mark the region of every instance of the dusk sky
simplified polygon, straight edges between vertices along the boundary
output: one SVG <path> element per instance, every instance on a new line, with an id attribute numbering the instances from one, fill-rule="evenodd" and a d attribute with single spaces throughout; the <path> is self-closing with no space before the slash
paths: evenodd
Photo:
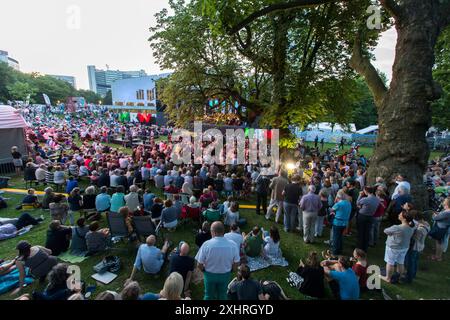
<path id="1" fill-rule="evenodd" d="M 104 70 L 108 64 L 111 70 L 137 70 L 144 69 L 149 75 L 169 70 L 160 70 L 153 58 L 148 39 L 150 35 L 148 28 L 156 23 L 153 15 L 169 5 L 167 0 L 132 0 L 124 1 L 112 0 L 15 0 L 2 3 L 0 14 L 0 50 L 8 51 L 10 56 L 19 61 L 22 72 L 36 71 L 45 74 L 51 74 L 75 76 L 78 88 L 89 89 L 87 65 L 94 65 Z M 394 54 L 396 34 L 393 29 L 384 34 L 375 53 L 376 57 L 375 66 L 390 77 Z"/>

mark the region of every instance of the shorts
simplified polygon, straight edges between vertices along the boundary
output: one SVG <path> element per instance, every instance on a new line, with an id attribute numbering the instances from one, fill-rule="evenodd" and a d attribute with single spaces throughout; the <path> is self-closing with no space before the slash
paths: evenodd
<path id="1" fill-rule="evenodd" d="M 405 257 L 408 251 L 408 248 L 404 249 L 393 249 L 387 246 L 386 245 L 384 261 L 388 264 L 393 265 L 398 264 L 403 265 L 405 261 Z"/>
<path id="2" fill-rule="evenodd" d="M 21 167 L 19 168 L 23 167 L 23 163 L 22 159 L 13 159 L 13 163 L 15 167 Z"/>

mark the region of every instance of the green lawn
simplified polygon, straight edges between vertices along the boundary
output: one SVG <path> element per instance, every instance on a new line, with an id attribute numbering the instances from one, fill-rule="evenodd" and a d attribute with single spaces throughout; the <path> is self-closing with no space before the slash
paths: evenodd
<path id="1" fill-rule="evenodd" d="M 442 263 L 430 262 L 425 258 L 432 253 L 433 243 L 428 240 L 425 252 L 420 259 L 418 276 L 413 284 L 391 285 L 383 282 L 382 286 L 391 297 L 398 295 L 405 299 L 450 299 L 450 265 L 447 257 Z M 314 250 L 320 252 L 329 248 L 322 242 L 329 238 L 329 229 L 325 229 L 325 236 L 314 244 L 310 245 L 305 244 L 298 233 L 283 233 L 282 225 L 278 225 L 281 232 L 281 246 L 284 256 L 289 261 L 289 268 L 272 267 L 254 273 L 253 277 L 257 279 L 267 279 L 277 281 L 284 289 L 286 294 L 292 299 L 306 299 L 303 295 L 288 285 L 286 279 L 289 271 L 295 271 L 300 259 L 304 259 L 310 251 Z M 109 253 L 117 255 L 121 258 L 122 266 L 119 277 L 107 286 L 98 284 L 94 296 L 104 290 L 111 290 L 120 291 L 124 282 L 130 275 L 137 249 L 138 243 L 119 243 L 114 246 L 115 250 Z M 0 259 L 13 259 L 17 253 L 15 247 L 19 240 L 26 240 L 35 245 L 45 245 L 46 230 L 50 219 L 48 213 L 41 210 L 36 210 L 30 214 L 37 216 L 43 214 L 47 217 L 44 223 L 34 228 L 28 233 L 20 237 L 0 242 Z M 169 265 L 165 264 L 159 277 L 146 275 L 141 272 L 137 274 L 136 279 L 140 284 L 144 292 L 159 292 L 162 288 L 167 270 Z M 187 225 L 177 228 L 176 232 L 170 234 L 170 239 L 175 245 L 182 240 L 187 241 L 191 246 L 191 255 L 195 255 L 197 249 L 194 242 L 196 225 Z M 268 230 L 273 223 L 265 220 L 264 216 L 257 216 L 253 210 L 241 210 L 241 216 L 247 219 L 248 225 L 241 231 L 248 232 L 255 225 L 261 226 Z M 93 268 L 105 255 L 92 257 L 79 264 L 82 274 L 82 278 L 88 286 L 96 283 L 92 278 Z M 8 201 L 9 208 L 0 210 L 0 217 L 16 217 L 21 213 L 14 209 L 23 197 L 11 194 L 3 195 L 12 199 Z M 369 263 L 384 267 L 384 238 L 376 248 L 371 248 L 369 252 Z M 351 255 L 356 242 L 355 236 L 344 238 L 344 254 Z M 191 285 L 193 299 L 202 299 L 203 293 L 203 284 Z M 378 291 L 362 294 L 362 299 L 382 299 L 382 295 Z M 9 184 L 14 188 L 25 188 L 22 178 L 13 178 Z M 36 282 L 23 291 L 30 292 L 35 289 L 42 289 L 42 285 Z M 240 204 L 256 204 L 253 196 Z M 0 295 L 0 300 L 15 298 L 8 294 Z M 363 151 L 368 156 L 371 149 Z M 104 218 L 101 225 L 106 226 Z M 327 297 L 332 298 L 328 290 Z M 130 149 L 122 149 L 128 153 Z M 159 247 L 163 240 L 159 239 Z M 41 186 L 36 190 L 43 190 Z"/>

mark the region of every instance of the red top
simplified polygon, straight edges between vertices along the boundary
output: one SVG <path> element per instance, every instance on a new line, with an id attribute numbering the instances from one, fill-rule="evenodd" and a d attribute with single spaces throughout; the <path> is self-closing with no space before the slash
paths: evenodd
<path id="1" fill-rule="evenodd" d="M 367 266 L 365 267 L 360 264 L 355 264 L 352 268 L 352 269 L 359 278 L 359 284 L 361 288 L 362 288 L 366 287 L 367 283 L 367 277 L 368 279 L 367 272 Z"/>
<path id="2" fill-rule="evenodd" d="M 376 218 L 384 216 L 385 211 L 387 207 L 387 201 L 385 199 L 381 199 L 380 202 L 380 203 L 376 211 L 373 216 L 374 217 Z"/>

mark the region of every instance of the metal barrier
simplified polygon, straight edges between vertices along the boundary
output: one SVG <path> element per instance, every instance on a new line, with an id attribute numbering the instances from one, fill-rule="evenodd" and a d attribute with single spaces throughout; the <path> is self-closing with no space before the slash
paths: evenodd
<path id="1" fill-rule="evenodd" d="M 9 174 L 15 172 L 15 168 L 12 162 L 9 162 L 5 163 L 0 163 L 0 175 L 2 175 Z"/>

